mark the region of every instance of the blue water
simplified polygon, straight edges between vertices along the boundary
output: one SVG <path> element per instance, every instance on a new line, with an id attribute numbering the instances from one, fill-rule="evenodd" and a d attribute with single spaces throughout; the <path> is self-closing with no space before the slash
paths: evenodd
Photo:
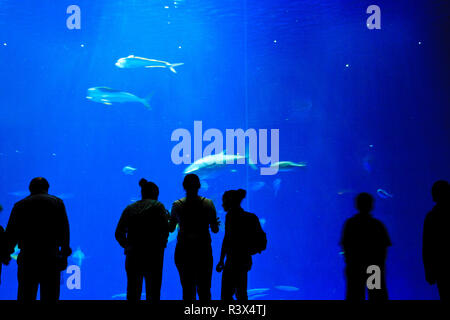
<path id="1" fill-rule="evenodd" d="M 263 177 L 248 168 L 207 180 L 208 190 L 202 189 L 201 194 L 212 199 L 222 220 L 221 194 L 227 189 L 241 187 L 250 191 L 242 206 L 262 218 L 269 242 L 267 250 L 254 258 L 254 266 L 249 276 L 249 289 L 268 288 L 261 299 L 343 299 L 345 295 L 344 265 L 338 244 L 343 222 L 354 213 L 353 199 L 357 192 L 366 191 L 376 196 L 374 215 L 385 223 L 393 244 L 389 251 L 387 265 L 387 284 L 391 299 L 437 299 L 437 290 L 425 282 L 421 256 L 422 221 L 432 204 L 430 189 L 435 179 L 450 179 L 449 120 L 449 1 L 376 1 L 381 10 L 381 30 L 368 30 L 366 9 L 373 1 L 302 0 L 270 1 L 229 0 L 218 2 L 199 0 L 159 1 L 151 0 L 106 1 L 0 0 L 0 203 L 5 209 L 0 215 L 0 224 L 6 226 L 13 203 L 25 196 L 30 178 L 43 175 L 50 181 L 50 193 L 64 198 L 70 222 L 72 249 L 80 248 L 85 256 L 81 268 L 81 290 L 69 290 L 62 284 L 61 299 L 108 299 L 127 291 L 123 251 L 113 237 L 122 210 L 139 196 L 138 180 L 143 176 L 160 186 L 160 199 L 169 210 L 172 202 L 183 196 L 182 182 L 185 165 L 175 165 L 171 159 L 171 149 L 177 144 L 170 139 L 173 130 L 184 128 L 193 133 L 194 120 L 202 121 L 204 129 L 280 129 L 280 160 L 305 161 L 308 168 Z M 86 100 L 86 89 L 97 86 L 105 86 L 130 92 L 142 98 L 152 94 L 150 111 L 138 103 L 105 105 Z M 171 240 L 166 251 L 161 299 L 180 299 L 182 291 L 173 258 L 175 242 Z M 129 54 L 172 62 L 183 62 L 175 74 L 166 69 L 119 69 L 113 63 Z M 3 269 L 0 299 L 15 299 L 17 289 L 16 264 Z M 81 30 L 70 30 L 66 27 L 67 7 L 72 4 L 81 7 Z M 214 271 L 212 283 L 212 299 L 219 299 L 221 275 Z M 215 263 L 219 259 L 222 231 L 212 237 Z M 122 170 L 126 165 L 136 168 L 134 175 L 126 175 Z M 393 197 L 377 197 L 377 189 L 383 189 Z"/>

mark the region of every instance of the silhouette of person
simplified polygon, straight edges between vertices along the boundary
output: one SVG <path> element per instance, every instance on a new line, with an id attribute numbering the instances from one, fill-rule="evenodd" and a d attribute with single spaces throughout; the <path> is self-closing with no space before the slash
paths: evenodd
<path id="1" fill-rule="evenodd" d="M 374 199 L 369 193 L 360 193 L 356 198 L 356 207 L 359 212 L 345 222 L 342 235 L 341 244 L 343 248 L 346 265 L 347 291 L 346 300 L 365 300 L 366 292 L 367 280 L 371 273 L 367 274 L 367 268 L 372 265 L 378 266 L 380 270 L 380 288 L 375 288 L 368 290 L 368 296 L 369 300 L 387 300 L 388 296 L 385 279 L 385 262 L 387 254 L 387 248 L 392 245 L 387 231 L 383 223 L 376 219 L 371 215 Z"/>
<path id="2" fill-rule="evenodd" d="M 252 263 L 251 251 L 249 249 L 249 242 L 248 235 L 252 234 L 250 229 L 255 228 L 262 232 L 261 226 L 257 216 L 242 209 L 241 204 L 246 195 L 246 191 L 242 189 L 226 191 L 223 196 L 223 208 L 227 213 L 225 223 L 225 234 L 222 245 L 220 260 L 216 267 L 217 272 L 221 272 L 223 269 L 222 282 L 221 299 L 225 301 L 233 300 L 233 295 L 236 295 L 236 300 L 244 301 L 248 301 L 247 290 L 247 281 L 248 271 L 251 269 Z"/>
<path id="3" fill-rule="evenodd" d="M 213 233 L 218 233 L 220 223 L 217 217 L 215 208 L 213 202 L 209 199 L 197 195 L 201 185 L 198 176 L 194 174 L 189 174 L 184 177 L 183 186 L 186 192 L 186 197 L 175 201 L 172 206 L 170 222 L 170 232 L 174 231 L 178 224 L 179 228 L 175 253 L 175 263 L 178 270 L 183 291 L 183 300 L 188 301 L 196 300 L 197 292 L 200 301 L 207 301 L 211 300 L 211 283 L 213 263 L 213 258 L 211 244 L 210 228 Z"/>
<path id="4" fill-rule="evenodd" d="M 7 240 L 5 234 L 4 228 L 0 225 L 0 285 L 1 283 L 2 264 L 8 265 L 11 258 L 10 257 L 7 253 Z M 2 212 L 3 208 L 0 204 L 0 212 Z"/>
<path id="5" fill-rule="evenodd" d="M 440 180 L 434 183 L 432 189 L 432 196 L 433 200 L 436 204 L 431 211 L 427 214 L 424 222 L 423 235 L 423 260 L 425 271 L 425 276 L 426 280 L 430 285 L 437 284 L 438 289 L 441 300 L 449 301 L 450 295 L 450 278 L 447 266 L 447 262 L 449 259 L 448 249 L 450 222 L 450 187 L 447 181 Z"/>
<path id="6" fill-rule="evenodd" d="M 117 226 L 115 234 L 115 238 L 124 249 L 126 257 L 125 267 L 127 274 L 127 301 L 136 301 L 140 300 L 142 291 L 143 281 L 145 278 L 146 298 L 147 301 L 159 301 L 162 282 L 162 277 L 164 253 L 169 233 L 168 214 L 163 204 L 158 201 L 159 190 L 156 184 L 149 182 L 145 179 L 141 179 L 139 183 L 141 190 L 142 199 L 126 207 L 122 214 Z"/>
<path id="7" fill-rule="evenodd" d="M 59 299 L 60 291 L 60 274 L 67 266 L 67 258 L 71 255 L 69 225 L 64 203 L 61 199 L 48 194 L 49 184 L 45 178 L 39 177 L 31 180 L 29 187 L 30 195 L 16 203 L 12 210 L 6 230 L 6 236 L 8 243 L 7 251 L 9 255 L 14 252 L 14 247 L 18 245 L 20 252 L 17 260 L 18 266 L 18 300 L 27 301 L 36 300 L 38 288 L 40 287 L 40 299 L 46 301 L 55 301 Z"/>

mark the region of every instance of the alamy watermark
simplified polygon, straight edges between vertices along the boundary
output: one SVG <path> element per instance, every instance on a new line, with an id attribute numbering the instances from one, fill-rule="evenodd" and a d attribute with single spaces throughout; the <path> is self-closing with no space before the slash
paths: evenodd
<path id="1" fill-rule="evenodd" d="M 377 289 L 381 289 L 381 270 L 379 266 L 375 265 L 371 265 L 367 267 L 366 273 L 371 275 L 367 278 L 366 285 L 369 290 Z"/>
<path id="2" fill-rule="evenodd" d="M 372 30 L 375 29 L 381 29 L 381 10 L 379 6 L 375 5 L 371 5 L 367 8 L 366 12 L 367 14 L 371 14 L 367 19 L 366 24 L 368 29 Z"/>
<path id="3" fill-rule="evenodd" d="M 66 25 L 69 30 L 77 29 L 81 29 L 81 10 L 79 6 L 75 5 L 71 5 L 67 7 L 66 13 L 71 15 L 67 18 L 66 23 Z"/>
<path id="4" fill-rule="evenodd" d="M 171 141 L 179 141 L 173 148 L 171 154 L 171 159 L 174 164 L 190 164 L 208 156 L 219 155 L 223 152 L 226 155 L 237 155 L 237 157 L 226 156 L 218 157 L 212 160 L 219 164 L 242 164 L 261 165 L 260 170 L 260 175 L 274 175 L 278 172 L 279 152 L 279 129 L 270 129 L 270 143 L 269 142 L 269 129 L 257 129 L 250 128 L 245 131 L 242 129 L 226 129 L 224 134 L 219 129 L 213 128 L 208 129 L 203 134 L 203 125 L 202 121 L 194 121 L 193 139 L 190 131 L 184 128 L 179 128 L 173 131 L 171 137 Z M 210 142 L 210 143 L 203 148 L 203 142 Z M 270 145 L 270 155 L 268 151 Z"/>
<path id="5" fill-rule="evenodd" d="M 66 270 L 66 274 L 68 274 L 69 275 L 66 281 L 66 285 L 69 290 L 81 290 L 81 268 L 77 265 L 69 265 Z"/>

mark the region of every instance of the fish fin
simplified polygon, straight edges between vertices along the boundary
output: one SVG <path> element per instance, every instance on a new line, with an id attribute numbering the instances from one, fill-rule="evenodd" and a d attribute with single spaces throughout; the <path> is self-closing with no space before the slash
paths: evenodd
<path id="1" fill-rule="evenodd" d="M 169 65 L 171 66 L 169 67 L 170 71 L 174 72 L 172 73 L 177 73 L 175 69 L 174 68 L 185 64 L 183 63 L 174 63 Z"/>
<path id="2" fill-rule="evenodd" d="M 103 104 L 111 106 L 112 104 L 113 103 L 107 102 L 102 102 Z"/>
<path id="3" fill-rule="evenodd" d="M 146 97 L 142 99 L 142 102 L 148 110 L 152 110 L 150 103 L 150 101 L 154 94 L 154 92 L 151 93 Z"/>

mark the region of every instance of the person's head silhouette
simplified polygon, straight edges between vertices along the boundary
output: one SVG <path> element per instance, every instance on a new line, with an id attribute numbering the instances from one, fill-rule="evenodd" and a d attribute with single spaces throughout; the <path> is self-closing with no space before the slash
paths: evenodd
<path id="1" fill-rule="evenodd" d="M 365 193 L 360 193 L 356 198 L 356 207 L 359 211 L 359 212 L 364 214 L 368 214 L 372 211 L 373 207 L 374 200 L 372 196 L 370 194 L 363 192 Z"/>
<path id="2" fill-rule="evenodd" d="M 449 199 L 450 187 L 448 182 L 444 180 L 439 180 L 434 183 L 432 187 L 432 197 L 434 202 L 438 204 L 442 204 L 449 201 Z"/>
<path id="3" fill-rule="evenodd" d="M 183 187 L 186 192 L 187 197 L 199 195 L 198 194 L 198 190 L 199 190 L 201 186 L 199 177 L 195 174 L 187 174 L 184 179 L 183 182 Z"/>
<path id="4" fill-rule="evenodd" d="M 47 180 L 45 178 L 41 177 L 37 177 L 32 179 L 29 185 L 29 190 L 32 195 L 35 194 L 49 193 L 48 192 L 49 188 L 49 184 Z"/>
<path id="5" fill-rule="evenodd" d="M 243 199 L 244 199 L 246 195 L 246 191 L 242 189 L 237 189 L 239 190 L 232 190 L 226 191 L 223 195 L 222 199 L 223 201 L 222 205 L 225 211 L 235 210 L 241 208 L 241 203 Z"/>
<path id="6" fill-rule="evenodd" d="M 155 183 L 147 181 L 146 179 L 142 178 L 139 182 L 139 186 L 141 187 L 141 191 L 142 199 L 145 199 L 158 200 L 159 193 L 159 189 L 157 185 Z"/>

